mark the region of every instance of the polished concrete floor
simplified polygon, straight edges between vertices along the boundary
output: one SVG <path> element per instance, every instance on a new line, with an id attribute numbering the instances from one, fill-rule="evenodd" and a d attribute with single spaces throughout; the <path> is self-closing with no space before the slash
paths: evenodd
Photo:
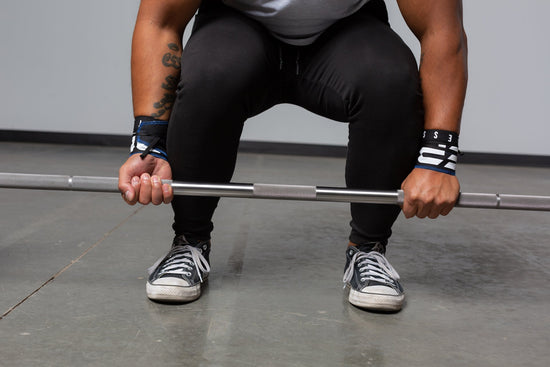
<path id="1" fill-rule="evenodd" d="M 194 303 L 179 305 L 152 304 L 145 296 L 145 269 L 168 250 L 172 238 L 170 206 L 127 207 L 117 194 L 58 192 L 0 189 L 0 366 L 549 366 L 550 360 L 550 213 L 456 208 L 449 216 L 438 220 L 398 219 L 387 256 L 401 276 L 408 300 L 402 312 L 391 314 L 369 313 L 348 305 L 341 281 L 349 219 L 348 204 L 240 199 L 223 199 L 215 216 L 211 277 L 202 297 Z M 126 155 L 126 149 L 74 146 L 4 143 L 0 144 L 0 172 L 16 172 L 114 176 Z M 343 159 L 249 154 L 240 154 L 235 181 L 342 186 Z M 463 191 L 550 195 L 550 168 L 528 168 L 463 165 L 458 169 Z"/>

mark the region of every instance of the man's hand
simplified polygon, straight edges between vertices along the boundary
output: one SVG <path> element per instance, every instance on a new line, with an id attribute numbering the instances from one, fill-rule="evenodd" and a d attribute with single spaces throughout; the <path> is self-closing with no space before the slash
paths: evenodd
<path id="1" fill-rule="evenodd" d="M 123 198 L 128 204 L 133 205 L 138 202 L 145 205 L 151 203 L 158 205 L 162 203 L 169 203 L 173 198 L 173 192 L 170 184 L 162 184 L 161 180 L 172 178 L 171 169 L 169 163 L 164 160 L 149 155 L 142 159 L 138 154 L 134 154 L 122 165 L 119 171 L 119 182 L 118 186 Z"/>
<path id="2" fill-rule="evenodd" d="M 422 218 L 428 217 L 433 219 L 441 215 L 447 215 L 453 208 L 458 198 L 460 187 L 458 180 L 456 176 L 425 169 L 415 168 L 400 186 L 404 192 L 403 214 L 408 218 L 415 216 Z"/>

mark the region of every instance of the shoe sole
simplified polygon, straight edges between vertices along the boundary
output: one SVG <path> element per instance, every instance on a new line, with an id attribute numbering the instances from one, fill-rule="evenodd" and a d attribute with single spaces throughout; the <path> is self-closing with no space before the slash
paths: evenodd
<path id="1" fill-rule="evenodd" d="M 368 294 L 357 291 L 351 289 L 349 294 L 348 301 L 353 305 L 361 308 L 378 311 L 397 311 L 401 310 L 404 302 L 405 296 L 403 295 L 396 296 L 377 294 Z"/>
<path id="2" fill-rule="evenodd" d="M 200 284 L 190 287 L 186 287 L 170 285 L 153 285 L 148 282 L 146 284 L 146 289 L 147 297 L 153 301 L 170 302 L 190 302 L 195 300 L 199 298 L 201 294 L 201 289 Z"/>

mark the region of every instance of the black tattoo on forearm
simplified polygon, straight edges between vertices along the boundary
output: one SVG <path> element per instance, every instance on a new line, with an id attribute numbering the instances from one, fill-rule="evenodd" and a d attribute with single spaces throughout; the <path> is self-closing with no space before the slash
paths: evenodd
<path id="1" fill-rule="evenodd" d="M 175 67 L 173 68 L 179 69 L 181 65 L 181 58 L 179 55 L 180 48 L 177 44 L 173 43 L 170 43 L 167 45 L 169 49 L 175 52 L 177 52 L 177 54 L 175 55 L 169 52 L 164 55 L 162 61 L 164 66 L 171 67 Z"/>
<path id="2" fill-rule="evenodd" d="M 178 82 L 178 78 L 172 75 L 168 75 L 165 79 L 165 83 L 161 84 L 163 89 L 167 90 L 167 93 L 165 93 L 160 101 L 154 103 L 153 106 L 158 111 L 152 115 L 153 118 L 159 118 L 167 112 L 171 111 L 176 98 L 176 90 Z"/>
<path id="3" fill-rule="evenodd" d="M 167 67 L 172 67 L 178 69 L 182 68 L 181 67 L 181 57 L 179 57 L 170 53 L 167 53 L 163 56 L 162 61 L 163 65 Z"/>
<path id="4" fill-rule="evenodd" d="M 167 112 L 171 111 L 172 108 L 176 97 L 175 93 L 165 93 L 163 98 L 159 101 L 155 103 L 154 103 L 153 107 L 157 109 L 157 112 L 152 114 L 152 117 L 157 118 L 161 117 L 162 116 Z"/>
<path id="5" fill-rule="evenodd" d="M 167 91 L 163 96 L 163 98 L 159 101 L 154 103 L 153 107 L 158 110 L 150 116 L 155 118 L 159 118 L 168 112 L 170 112 L 176 99 L 176 91 L 179 80 L 177 76 L 171 74 L 166 77 L 164 83 L 160 86 Z M 162 57 L 162 63 L 164 66 L 174 68 L 178 70 L 181 68 L 181 57 L 180 57 L 169 52 Z M 180 47 L 174 43 L 170 43 L 166 46 L 171 50 L 175 52 L 180 52 Z"/>
<path id="6" fill-rule="evenodd" d="M 176 90 L 179 79 L 176 77 L 172 75 L 168 75 L 165 79 L 165 83 L 162 84 L 162 88 L 172 92 Z"/>

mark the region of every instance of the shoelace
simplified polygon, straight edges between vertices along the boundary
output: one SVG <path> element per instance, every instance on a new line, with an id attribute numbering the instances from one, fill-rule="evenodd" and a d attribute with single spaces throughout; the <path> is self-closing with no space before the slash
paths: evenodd
<path id="1" fill-rule="evenodd" d="M 350 282 L 354 273 L 355 266 L 359 267 L 359 273 L 361 277 L 361 282 L 364 282 L 368 280 L 372 280 L 390 285 L 394 285 L 394 280 L 398 280 L 400 279 L 399 275 L 383 255 L 375 251 L 367 253 L 363 252 L 358 252 L 354 254 L 347 269 L 344 274 L 343 281 L 346 285 Z"/>
<path id="2" fill-rule="evenodd" d="M 159 272 L 159 276 L 167 273 L 191 276 L 192 274 L 189 270 L 193 270 L 193 266 L 195 266 L 199 269 L 198 273 L 201 284 L 203 281 L 201 272 L 210 272 L 210 267 L 207 261 L 202 254 L 201 250 L 195 247 L 188 245 L 183 246 L 174 246 L 170 252 L 168 259 Z M 154 263 L 148 270 L 149 275 L 152 274 L 157 267 L 166 257 L 162 257 Z"/>

